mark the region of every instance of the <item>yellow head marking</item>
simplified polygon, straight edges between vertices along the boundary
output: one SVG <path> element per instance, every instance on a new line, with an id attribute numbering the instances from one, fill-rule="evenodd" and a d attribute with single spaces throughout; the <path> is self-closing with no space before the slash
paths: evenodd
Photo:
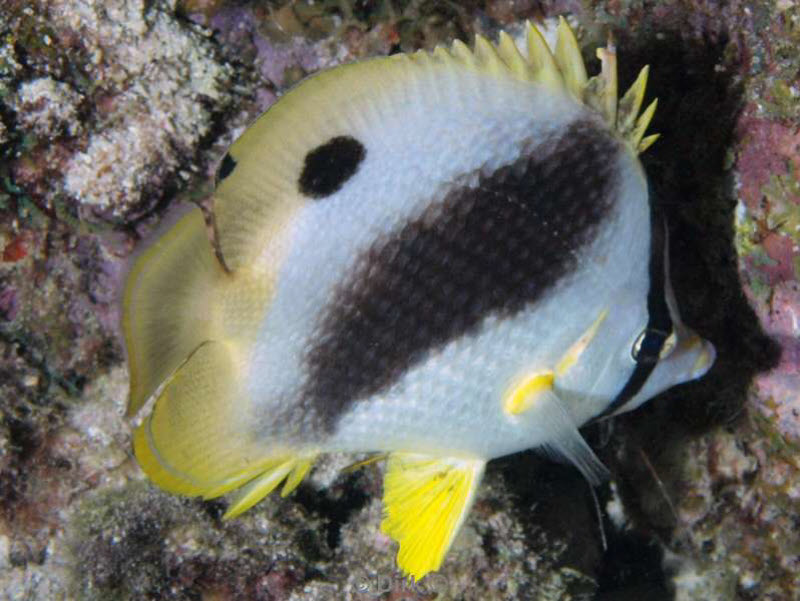
<path id="1" fill-rule="evenodd" d="M 553 389 L 554 375 L 553 371 L 546 371 L 533 374 L 526 378 L 507 395 L 503 403 L 503 408 L 506 413 L 510 415 L 517 415 L 528 411 L 535 403 L 540 394 Z"/>
<path id="2" fill-rule="evenodd" d="M 604 309 L 599 315 L 593 323 L 575 343 L 571 346 L 558 363 L 555 371 L 556 375 L 561 376 L 565 373 L 576 363 L 580 356 L 595 336 L 600 326 L 606 318 L 608 314 L 608 309 Z"/>

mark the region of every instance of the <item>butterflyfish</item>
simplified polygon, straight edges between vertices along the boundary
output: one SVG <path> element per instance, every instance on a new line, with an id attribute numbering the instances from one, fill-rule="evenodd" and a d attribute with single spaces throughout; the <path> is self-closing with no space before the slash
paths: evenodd
<path id="1" fill-rule="evenodd" d="M 385 456 L 383 532 L 399 543 L 398 564 L 403 573 L 417 580 L 438 569 L 470 509 L 488 460 L 535 447 L 570 461 L 593 484 L 607 471 L 577 430 L 582 424 L 634 409 L 666 388 L 704 375 L 715 360 L 714 347 L 682 323 L 670 283 L 665 232 L 653 208 L 639 155 L 658 138 L 647 132 L 657 101 L 642 110 L 649 68 L 645 67 L 619 99 L 614 45 L 597 49 L 601 72 L 589 78 L 574 32 L 561 18 L 553 50 L 535 25 L 526 25 L 527 49 L 502 32 L 495 44 L 478 35 L 472 49 L 458 40 L 448 47 L 365 60 L 316 73 L 286 93 L 234 142 L 220 164 L 213 200 L 213 237 L 199 208 L 191 210 L 137 257 L 128 276 L 124 296 L 123 325 L 130 372 L 129 415 L 149 410 L 134 433 L 134 453 L 147 476 L 165 491 L 209 499 L 232 492 L 226 517 L 238 516 L 279 486 L 284 496 L 299 485 L 320 454 L 377 452 Z"/>

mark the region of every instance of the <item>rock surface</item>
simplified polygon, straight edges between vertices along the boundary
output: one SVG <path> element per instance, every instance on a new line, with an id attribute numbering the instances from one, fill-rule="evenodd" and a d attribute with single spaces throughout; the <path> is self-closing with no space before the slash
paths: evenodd
<path id="1" fill-rule="evenodd" d="M 667 0 L 651 3 L 490 1 L 371 2 L 288 0 L 263 3 L 216 0 L 5 0 L 0 16 L 0 590 L 0 600 L 49 599 L 124 600 L 477 599 L 800 599 L 800 546 L 795 532 L 800 508 L 800 80 L 800 8 L 789 2 Z M 602 533 L 590 491 L 575 472 L 526 453 L 491 463 L 475 508 L 441 571 L 415 586 L 404 581 L 395 570 L 393 543 L 380 533 L 381 466 L 341 472 L 350 458 L 329 457 L 290 498 L 270 498 L 238 520 L 223 523 L 224 501 L 179 500 L 148 485 L 130 454 L 130 425 L 123 417 L 128 378 L 118 334 L 118 292 L 131 252 L 178 202 L 206 202 L 212 174 L 227 145 L 281 93 L 311 71 L 352 60 L 505 29 L 518 33 L 524 20 L 571 12 L 587 48 L 615 34 L 624 86 L 642 64 L 651 64 L 650 94 L 660 97 L 654 127 L 663 137 L 644 157 L 654 192 L 670 225 L 673 279 L 686 320 L 717 345 L 720 360 L 707 378 L 665 394 L 633 414 L 586 431 L 613 472 L 612 482 L 598 489 Z"/>

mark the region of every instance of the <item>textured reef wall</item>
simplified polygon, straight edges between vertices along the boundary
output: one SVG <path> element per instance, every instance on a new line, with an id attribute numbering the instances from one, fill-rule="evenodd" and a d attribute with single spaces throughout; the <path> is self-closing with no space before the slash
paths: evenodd
<path id="1" fill-rule="evenodd" d="M 800 462 L 800 10 L 794 2 L 676 0 L 577 2 L 402 0 L 302 0 L 258 2 L 219 0 L 0 0 L 0 599 L 274 600 L 297 599 L 798 599 L 800 587 Z M 521 32 L 521 22 L 569 12 L 587 50 L 615 34 L 625 86 L 642 64 L 651 64 L 650 92 L 660 103 L 653 129 L 663 137 L 643 158 L 670 227 L 673 277 L 685 319 L 718 346 L 719 362 L 704 380 L 670 391 L 634 414 L 588 429 L 587 435 L 613 473 L 612 482 L 597 491 L 603 523 L 579 474 L 526 453 L 492 463 L 475 508 L 441 571 L 418 585 L 406 584 L 395 570 L 392 543 L 380 533 L 380 465 L 340 473 L 348 458 L 328 459 L 289 499 L 270 498 L 240 519 L 222 523 L 223 501 L 205 502 L 166 496 L 146 483 L 130 453 L 130 425 L 122 418 L 128 378 L 117 330 L 119 285 L 134 247 L 176 204 L 208 202 L 211 174 L 228 144 L 283 91 L 308 73 L 342 62 L 507 29 Z"/>

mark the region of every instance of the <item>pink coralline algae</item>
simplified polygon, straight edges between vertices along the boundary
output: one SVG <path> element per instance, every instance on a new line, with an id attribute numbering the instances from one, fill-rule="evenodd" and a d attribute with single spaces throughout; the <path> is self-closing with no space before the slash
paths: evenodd
<path id="1" fill-rule="evenodd" d="M 780 434 L 800 445 L 800 129 L 775 120 L 753 116 L 756 107 L 751 107 L 740 120 L 738 132 L 741 141 L 736 165 L 740 204 L 737 215 L 737 239 L 744 290 L 755 309 L 765 332 L 781 345 L 781 362 L 774 370 L 758 375 L 754 384 L 754 404 L 761 413 L 768 417 Z"/>
<path id="2" fill-rule="evenodd" d="M 787 125 L 767 119 L 748 115 L 740 119 L 738 132 L 742 145 L 736 165 L 740 183 L 738 192 L 741 199 L 750 211 L 756 214 L 763 214 L 765 197 L 764 189 L 772 178 L 800 174 L 800 131 L 794 126 Z M 800 205 L 800 194 L 794 192 L 786 200 Z"/>

